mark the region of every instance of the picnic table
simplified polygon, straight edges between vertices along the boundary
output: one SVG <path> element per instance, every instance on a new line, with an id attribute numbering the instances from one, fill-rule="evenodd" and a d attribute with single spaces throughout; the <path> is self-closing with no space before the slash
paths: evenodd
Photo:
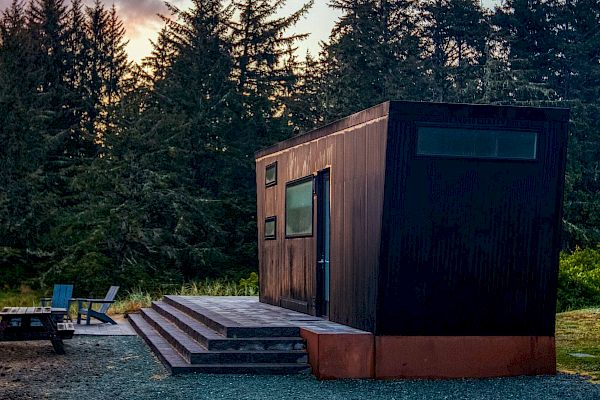
<path id="1" fill-rule="evenodd" d="M 74 327 L 72 322 L 59 322 L 68 311 L 63 308 L 39 307 L 5 307 L 0 310 L 0 341 L 50 340 L 53 346 L 54 350 L 57 354 L 64 354 L 64 350 L 63 339 L 72 339 L 74 332 Z"/>

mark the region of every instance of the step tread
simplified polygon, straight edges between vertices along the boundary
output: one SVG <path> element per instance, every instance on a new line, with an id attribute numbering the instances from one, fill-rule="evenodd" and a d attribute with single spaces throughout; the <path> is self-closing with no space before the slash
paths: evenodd
<path id="1" fill-rule="evenodd" d="M 289 354 L 289 353 L 302 355 L 307 353 L 306 349 L 298 350 L 234 350 L 236 349 L 222 350 L 210 350 L 201 345 L 188 335 L 182 331 L 173 323 L 156 311 L 152 309 L 144 308 L 141 311 L 160 324 L 180 343 L 192 354 L 210 353 L 211 354 Z M 225 338 L 219 335 L 219 339 L 222 340 L 234 341 L 239 339 Z"/>
<path id="2" fill-rule="evenodd" d="M 172 373 L 189 372 L 224 373 L 250 373 L 254 374 L 267 373 L 279 373 L 284 374 L 288 373 L 309 372 L 310 366 L 306 363 L 256 363 L 234 364 L 189 364 L 166 339 L 149 323 L 144 318 L 141 314 L 129 314 L 130 321 L 133 328 L 146 342 L 163 363 Z"/>
<path id="3" fill-rule="evenodd" d="M 299 335 L 300 328 L 283 322 L 281 324 L 273 325 L 249 325 L 243 324 L 209 308 L 195 302 L 189 301 L 185 296 L 165 295 L 164 301 L 197 319 L 205 325 L 223 335 L 229 338 L 278 337 L 294 335 Z"/>
<path id="4" fill-rule="evenodd" d="M 183 367 L 189 365 L 170 343 L 165 339 L 145 320 L 141 314 L 129 314 L 128 317 L 134 329 L 148 344 L 166 366 L 170 369 L 174 367 Z"/>
<path id="5" fill-rule="evenodd" d="M 239 338 L 229 338 L 215 331 L 193 317 L 171 305 L 161 301 L 153 301 L 152 303 L 153 307 L 158 307 L 170 314 L 184 324 L 188 326 L 209 340 L 240 341 L 250 340 L 273 341 L 278 341 L 289 340 L 296 341 L 302 338 L 298 336 L 283 336 L 279 337 L 275 336 Z"/>
<path id="6" fill-rule="evenodd" d="M 163 331 L 170 336 L 181 346 L 185 349 L 185 351 L 191 354 L 202 353 L 208 351 L 207 349 L 202 346 L 196 341 L 180 329 L 173 323 L 154 310 L 149 308 L 145 308 L 140 311 L 144 317 L 150 319 L 160 326 Z"/>
<path id="7" fill-rule="evenodd" d="M 250 364 L 187 364 L 184 366 L 171 367 L 173 373 L 184 372 L 194 372 L 220 374 L 273 374 L 282 375 L 304 373 L 308 373 L 312 370 L 309 364 L 300 364 L 296 363 L 290 364 L 281 364 L 265 363 L 261 364 L 255 363 Z"/>
<path id="8" fill-rule="evenodd" d="M 208 340 L 218 340 L 227 339 L 223 335 L 213 330 L 194 318 L 180 310 L 164 302 L 160 301 L 152 301 L 152 307 L 159 308 L 163 310 L 172 316 L 180 322 L 185 325 L 189 327 L 201 335 Z"/>
<path id="9" fill-rule="evenodd" d="M 231 320 L 203 307 L 191 302 L 179 296 L 171 295 L 167 295 L 163 297 L 165 301 L 171 303 L 184 307 L 188 310 L 200 315 L 207 321 L 202 321 L 206 325 L 210 324 L 217 331 L 225 336 L 228 327 L 235 327 L 240 326 L 235 321 Z"/>

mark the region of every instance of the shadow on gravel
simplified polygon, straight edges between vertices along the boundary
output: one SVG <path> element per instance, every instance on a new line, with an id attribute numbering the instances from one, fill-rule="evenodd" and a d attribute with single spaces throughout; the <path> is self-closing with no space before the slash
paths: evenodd
<path id="1" fill-rule="evenodd" d="M 317 381 L 311 376 L 188 375 L 170 376 L 139 337 L 87 337 L 81 336 L 65 342 L 66 356 L 55 355 L 49 342 L 0 343 L 0 400 L 41 399 L 146 399 L 150 400 L 237 399 L 259 400 L 266 399 L 304 400 L 337 399 L 341 400 L 364 399 L 542 399 L 600 399 L 600 385 L 595 385 L 578 376 L 560 374 L 556 376 L 469 380 L 433 381 L 371 381 L 367 380 Z"/>

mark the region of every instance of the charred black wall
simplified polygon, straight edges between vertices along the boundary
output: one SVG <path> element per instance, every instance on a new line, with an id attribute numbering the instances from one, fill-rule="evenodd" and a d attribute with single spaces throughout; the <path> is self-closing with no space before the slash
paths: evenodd
<path id="1" fill-rule="evenodd" d="M 560 226 L 569 111 L 562 109 L 550 109 L 391 102 L 388 132 L 376 324 L 376 333 L 380 335 L 526 335 L 553 336 L 554 330 Z M 533 130 L 538 132 L 537 160 L 502 160 L 416 155 L 417 127 L 421 124 L 504 130 Z"/>

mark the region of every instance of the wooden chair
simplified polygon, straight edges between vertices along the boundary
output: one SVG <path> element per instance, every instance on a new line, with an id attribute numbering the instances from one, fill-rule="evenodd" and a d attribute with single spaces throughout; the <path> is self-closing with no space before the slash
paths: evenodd
<path id="1" fill-rule="evenodd" d="M 69 310 L 72 299 L 73 285 L 67 284 L 54 284 L 53 294 L 51 298 L 41 298 L 41 307 L 51 307 L 55 309 L 65 309 L 65 313 L 54 313 L 56 322 L 62 322 L 65 318 L 69 319 Z"/>
<path id="2" fill-rule="evenodd" d="M 113 303 L 119 288 L 119 286 L 111 286 L 104 299 L 77 299 L 78 303 L 78 309 L 77 324 L 81 324 L 81 316 L 86 315 L 86 325 L 90 325 L 91 318 L 95 318 L 103 322 L 116 325 L 117 323 L 106 314 L 111 304 Z M 92 309 L 94 304 L 100 304 L 100 307 L 96 310 Z M 84 307 L 84 303 L 87 303 L 87 307 Z"/>

